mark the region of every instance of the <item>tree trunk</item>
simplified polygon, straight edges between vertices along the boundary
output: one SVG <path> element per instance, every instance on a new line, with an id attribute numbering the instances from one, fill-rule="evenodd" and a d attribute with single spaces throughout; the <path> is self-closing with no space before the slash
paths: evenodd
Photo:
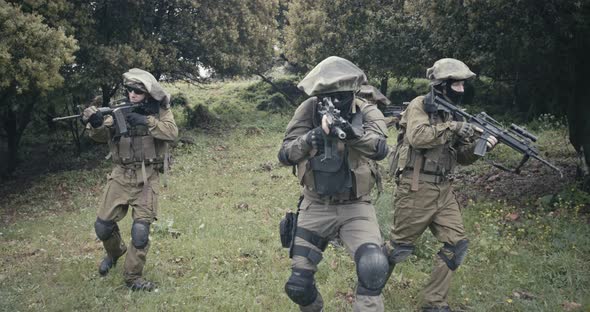
<path id="1" fill-rule="evenodd" d="M 387 77 L 385 77 L 381 79 L 380 84 L 380 90 L 383 95 L 387 97 L 388 97 L 387 93 L 388 89 L 388 82 L 389 78 Z"/>
<path id="2" fill-rule="evenodd" d="M 7 110 L 3 116 L 2 115 L 5 133 L 6 131 L 8 148 L 7 161 L 5 169 L 2 175 L 8 175 L 14 172 L 17 166 L 18 162 L 18 154 L 20 138 L 18 134 L 18 130 L 16 118 L 16 114 L 11 110 Z"/>

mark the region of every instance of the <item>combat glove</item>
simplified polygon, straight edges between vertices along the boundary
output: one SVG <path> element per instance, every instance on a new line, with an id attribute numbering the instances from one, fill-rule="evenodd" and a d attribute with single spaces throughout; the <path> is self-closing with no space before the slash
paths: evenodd
<path id="1" fill-rule="evenodd" d="M 453 122 L 455 121 L 451 122 L 451 130 L 453 131 L 459 136 L 463 138 L 467 138 L 473 136 L 475 132 L 476 127 L 469 123 L 465 122 Z"/>
<path id="2" fill-rule="evenodd" d="M 136 126 L 140 125 L 147 126 L 147 116 L 137 113 L 132 112 L 127 115 L 126 118 L 127 121 L 130 126 Z"/>
<path id="3" fill-rule="evenodd" d="M 94 106 L 90 106 L 83 111 L 82 122 L 85 124 L 90 123 L 90 124 L 93 128 L 97 128 L 101 126 L 103 124 L 103 120 L 104 118 L 102 113 Z"/>
<path id="4" fill-rule="evenodd" d="M 312 147 L 312 148 L 317 150 L 318 155 L 323 153 L 324 147 L 324 138 L 323 129 L 320 127 L 316 127 L 308 132 L 306 135 L 305 139 L 306 143 Z"/>

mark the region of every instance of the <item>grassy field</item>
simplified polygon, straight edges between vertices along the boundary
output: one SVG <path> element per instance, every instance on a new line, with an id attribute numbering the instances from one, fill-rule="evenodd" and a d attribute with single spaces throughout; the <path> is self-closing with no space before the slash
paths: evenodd
<path id="1" fill-rule="evenodd" d="M 121 265 L 104 278 L 98 275 L 97 266 L 103 255 L 102 245 L 94 235 L 95 211 L 110 164 L 105 160 L 95 169 L 65 171 L 36 178 L 28 186 L 0 199 L 1 224 L 0 233 L 0 311 L 299 311 L 283 292 L 284 284 L 290 274 L 290 263 L 286 250 L 281 248 L 278 235 L 278 222 L 287 210 L 296 208 L 299 187 L 289 168 L 279 166 L 276 156 L 291 111 L 273 114 L 255 110 L 261 87 L 248 80 L 198 87 L 183 84 L 168 86 L 173 93 L 183 93 L 190 105 L 203 104 L 217 117 L 208 129 L 183 130 L 181 135 L 194 139 L 194 144 L 179 144 L 174 151 L 174 164 L 169 176 L 169 186 L 161 190 L 158 222 L 152 227 L 150 250 L 144 276 L 160 285 L 158 291 L 150 293 L 131 292 L 124 285 Z M 578 191 L 571 184 L 548 202 L 532 197 L 530 202 L 539 202 L 534 209 L 525 209 L 497 199 L 470 200 L 464 210 L 464 218 L 471 241 L 469 255 L 464 264 L 456 273 L 450 296 L 450 305 L 469 311 L 590 311 L 590 228 L 587 215 L 580 213 L 590 202 L 588 194 Z M 428 279 L 433 258 L 440 247 L 431 234 L 425 233 L 414 256 L 396 268 L 384 291 L 386 311 L 416 311 L 420 305 L 419 292 Z M 326 311 L 351 311 L 355 282 L 354 264 L 344 249 L 330 245 L 315 277 L 326 304 Z M 383 234 L 387 237 L 391 219 L 393 184 L 386 179 L 384 193 L 375 201 Z M 565 144 L 561 130 L 539 129 L 546 155 L 564 154 L 563 149 L 551 147 Z M 120 224 L 123 236 L 129 243 L 131 218 L 127 216 Z M 174 108 L 179 124 L 187 124 L 182 108 Z M 485 172 L 490 166 L 482 162 L 474 167 L 474 172 Z"/>

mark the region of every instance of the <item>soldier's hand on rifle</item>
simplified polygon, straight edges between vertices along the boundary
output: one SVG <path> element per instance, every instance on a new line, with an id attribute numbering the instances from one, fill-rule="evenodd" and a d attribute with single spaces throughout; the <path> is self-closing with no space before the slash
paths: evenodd
<path id="1" fill-rule="evenodd" d="M 113 126 L 114 124 L 114 120 L 112 116 L 111 115 L 107 115 L 104 119 L 104 123 L 103 121 L 104 126 L 109 127 L 109 128 Z"/>
<path id="2" fill-rule="evenodd" d="M 453 121 L 452 120 L 450 129 L 454 132 L 459 136 L 463 138 L 467 138 L 473 136 L 476 130 L 477 131 L 483 132 L 483 130 L 469 123 L 465 122 L 459 122 Z"/>
<path id="3" fill-rule="evenodd" d="M 323 153 L 324 145 L 324 137 L 322 133 L 322 131 L 323 131 L 321 127 L 316 127 L 308 132 L 305 139 L 308 145 L 312 146 L 313 147 L 311 148 L 316 150 L 316 154 L 319 155 Z"/>
<path id="4" fill-rule="evenodd" d="M 491 135 L 486 138 L 486 146 L 488 151 L 491 151 L 495 146 L 498 142 L 497 138 Z M 483 134 L 484 130 L 476 126 L 474 126 L 474 130 L 479 134 Z"/>
<path id="5" fill-rule="evenodd" d="M 104 120 L 103 115 L 95 106 L 90 106 L 83 111 L 82 122 L 85 124 L 90 123 L 90 124 L 93 128 L 97 128 L 101 126 L 102 125 Z"/>
<path id="6" fill-rule="evenodd" d="M 138 113 L 130 112 L 126 117 L 126 119 L 129 125 L 132 126 L 142 125 L 147 126 L 147 116 Z"/>
<path id="7" fill-rule="evenodd" d="M 485 139 L 487 140 L 486 144 L 488 151 L 491 151 L 495 146 L 498 142 L 497 138 L 493 136 L 489 136 Z"/>
<path id="8" fill-rule="evenodd" d="M 326 134 L 330 134 L 330 126 L 328 121 L 328 117 L 325 115 L 323 115 L 322 118 L 322 128 L 325 133 Z"/>

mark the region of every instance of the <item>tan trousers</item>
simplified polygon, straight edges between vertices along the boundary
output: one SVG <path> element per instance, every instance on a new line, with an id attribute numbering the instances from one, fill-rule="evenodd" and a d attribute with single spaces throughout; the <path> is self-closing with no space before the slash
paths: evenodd
<path id="1" fill-rule="evenodd" d="M 159 185 L 159 173 L 150 166 L 146 166 L 146 173 L 147 185 L 144 185 L 141 168 L 137 169 L 127 169 L 116 165 L 108 176 L 102 199 L 102 204 L 97 211 L 97 217 L 105 221 L 111 221 L 118 222 L 125 217 L 130 207 L 132 208 L 132 216 L 133 220 L 141 220 L 151 223 L 155 220 L 157 216 Z M 149 243 L 144 249 L 138 249 L 131 242 L 127 248 L 119 232 L 114 234 L 109 239 L 103 242 L 104 247 L 108 255 L 115 257 L 121 256 L 127 250 L 124 267 L 125 281 L 131 282 L 142 276 L 143 268 L 146 261 L 146 256 L 149 249 Z"/>
<path id="2" fill-rule="evenodd" d="M 301 205 L 297 223 L 297 226 L 315 232 L 322 237 L 327 239 L 340 238 L 353 258 L 358 247 L 365 243 L 374 243 L 382 246 L 382 240 L 374 208 L 370 202 L 364 202 L 360 201 L 335 204 L 312 202 L 304 199 Z M 382 296 L 364 296 L 358 295 L 353 306 L 354 311 L 372 311 L 383 312 L 384 308 Z M 317 273 L 317 266 L 304 257 L 295 255 L 292 260 L 292 268 L 311 270 Z M 320 295 L 315 302 L 305 307 L 300 307 L 300 311 L 311 312 L 321 311 L 324 306 Z M 295 245 L 308 247 L 321 253 L 320 249 L 301 238 L 296 236 Z"/>
<path id="3" fill-rule="evenodd" d="M 394 212 L 394 220 L 392 230 L 392 240 L 398 244 L 413 244 L 428 227 L 439 242 L 454 245 L 461 240 L 466 239 L 460 208 L 455 196 L 450 181 L 437 184 L 426 182 L 419 182 L 419 191 L 410 191 L 410 178 L 402 178 L 396 192 L 393 204 Z M 453 272 L 439 256 L 435 256 L 435 264 L 429 281 L 423 292 L 424 306 L 446 306 L 448 293 Z"/>

